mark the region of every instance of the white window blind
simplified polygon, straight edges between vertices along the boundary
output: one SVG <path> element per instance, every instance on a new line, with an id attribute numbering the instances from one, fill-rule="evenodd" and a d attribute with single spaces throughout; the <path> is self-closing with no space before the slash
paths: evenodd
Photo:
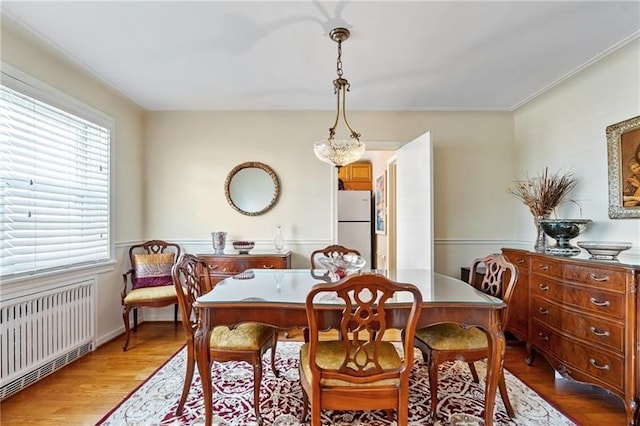
<path id="1" fill-rule="evenodd" d="M 0 86 L 0 196 L 1 274 L 3 278 L 58 270 L 109 260 L 109 248 L 110 152 L 111 129 L 65 111 L 7 86 L 4 80 Z"/>

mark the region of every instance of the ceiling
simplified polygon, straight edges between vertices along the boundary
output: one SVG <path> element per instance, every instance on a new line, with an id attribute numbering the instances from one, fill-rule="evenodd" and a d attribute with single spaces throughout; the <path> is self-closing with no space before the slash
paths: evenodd
<path id="1" fill-rule="evenodd" d="M 1 5 L 3 24 L 16 24 L 38 35 L 69 58 L 147 110 L 330 110 L 335 108 L 332 80 L 336 77 L 337 44 L 328 37 L 329 30 L 340 26 L 350 28 L 351 36 L 343 45 L 343 70 L 352 87 L 347 99 L 347 110 L 511 110 L 640 35 L 640 1 L 357 1 L 136 1 L 3 1 Z"/>

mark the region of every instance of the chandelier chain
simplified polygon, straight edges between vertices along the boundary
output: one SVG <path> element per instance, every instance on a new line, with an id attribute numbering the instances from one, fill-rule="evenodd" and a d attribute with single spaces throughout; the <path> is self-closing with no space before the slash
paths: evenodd
<path id="1" fill-rule="evenodd" d="M 343 76 L 342 49 L 342 42 L 349 38 L 349 31 L 345 28 L 336 28 L 330 32 L 330 38 L 338 44 L 338 51 L 336 65 L 337 78 L 333 82 L 336 99 L 336 112 L 334 121 L 332 125 L 329 129 L 329 135 L 327 139 L 318 142 L 314 144 L 314 153 L 321 160 L 337 167 L 340 167 L 358 160 L 364 154 L 365 146 L 360 140 L 361 134 L 352 129 L 348 121 L 346 113 L 346 92 L 350 92 L 350 83 Z M 335 140 L 336 130 L 341 116 L 344 125 L 348 131 L 348 139 Z"/>
<path id="2" fill-rule="evenodd" d="M 337 76 L 341 79 L 343 75 L 342 64 L 342 58 L 341 60 L 342 54 L 342 41 L 338 41 L 338 53 L 336 67 L 337 65 Z"/>

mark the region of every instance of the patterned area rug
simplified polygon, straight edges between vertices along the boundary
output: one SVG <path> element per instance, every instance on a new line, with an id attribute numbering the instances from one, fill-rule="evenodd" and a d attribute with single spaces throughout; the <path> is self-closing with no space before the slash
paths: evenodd
<path id="1" fill-rule="evenodd" d="M 196 368 L 195 378 L 182 416 L 177 417 L 174 413 L 182 389 L 185 367 L 186 349 L 182 349 L 143 384 L 100 421 L 98 425 L 192 425 L 204 423 L 204 408 L 199 375 Z M 480 425 L 484 423 L 481 418 L 483 410 L 484 382 L 474 383 L 467 365 L 462 362 L 447 363 L 440 366 L 439 377 L 439 402 L 437 420 L 429 420 L 430 395 L 426 365 L 417 351 L 410 384 L 409 418 L 411 426 L 434 425 Z M 277 379 L 269 366 L 270 353 L 265 354 L 260 403 L 264 424 L 283 426 L 305 424 L 300 422 L 302 410 L 302 399 L 297 367 L 300 342 L 279 342 L 277 350 L 277 367 L 282 375 Z M 249 365 L 241 362 L 214 363 L 212 375 L 213 387 L 214 425 L 257 425 L 253 408 L 253 375 Z M 494 425 L 575 425 L 513 375 L 504 371 L 511 402 L 516 413 L 515 420 L 508 417 L 499 394 L 496 398 Z M 393 425 L 382 411 L 360 412 L 340 412 L 324 411 L 322 425 L 365 425 L 370 426 Z M 479 361 L 476 365 L 480 378 L 485 376 L 485 364 Z"/>

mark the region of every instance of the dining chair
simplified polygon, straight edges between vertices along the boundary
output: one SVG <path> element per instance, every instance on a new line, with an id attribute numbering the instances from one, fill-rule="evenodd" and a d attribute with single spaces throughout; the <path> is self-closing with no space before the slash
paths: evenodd
<path id="1" fill-rule="evenodd" d="M 408 423 L 409 376 L 413 362 L 413 341 L 422 304 L 421 292 L 415 285 L 392 281 L 379 274 L 366 273 L 348 276 L 335 283 L 322 282 L 314 286 L 306 297 L 306 310 L 309 327 L 309 342 L 303 344 L 300 351 L 299 372 L 303 394 L 303 421 L 307 416 L 311 407 L 311 426 L 319 426 L 321 410 L 385 410 L 389 413 L 395 408 L 398 425 L 402 426 Z M 402 354 L 398 352 L 393 343 L 383 340 L 387 330 L 405 329 Z M 400 315 L 388 304 L 398 292 L 406 292 L 412 296 L 403 307 L 407 315 Z M 344 304 L 339 318 L 329 318 L 329 310 L 323 309 L 323 304 Z M 337 338 L 327 339 L 325 332 L 330 328 L 338 331 Z"/>
<path id="2" fill-rule="evenodd" d="M 325 248 L 313 251 L 310 256 L 310 262 L 313 276 L 324 281 L 333 281 L 333 279 L 328 272 L 322 277 L 317 276 L 313 269 L 324 269 L 327 267 L 320 262 L 319 259 L 324 258 L 336 258 L 344 256 L 346 254 L 354 254 L 360 256 L 360 252 L 358 250 L 345 247 L 341 245 L 330 245 Z M 303 330 L 304 341 L 308 342 L 308 330 L 304 327 Z M 286 330 L 285 337 L 289 337 L 290 333 Z"/>
<path id="3" fill-rule="evenodd" d="M 123 274 L 123 287 L 121 291 L 121 302 L 123 306 L 123 318 L 125 329 L 125 341 L 123 345 L 123 351 L 127 350 L 130 338 L 130 313 L 133 309 L 134 319 L 133 332 L 137 331 L 138 315 L 138 308 L 146 307 L 153 308 L 174 305 L 174 321 L 177 325 L 178 307 L 178 301 L 171 277 L 171 269 L 181 252 L 179 245 L 160 240 L 150 240 L 140 244 L 132 245 L 128 251 L 131 268 Z"/>
<path id="4" fill-rule="evenodd" d="M 422 353 L 424 361 L 428 363 L 428 370 L 431 394 L 431 414 L 435 418 L 438 401 L 437 389 L 438 385 L 438 364 L 447 361 L 462 360 L 467 362 L 475 382 L 479 381 L 474 362 L 488 357 L 488 339 L 484 331 L 476 327 L 466 327 L 452 323 L 445 323 L 418 329 L 415 334 L 415 345 Z M 481 265 L 485 265 L 485 274 L 484 278 L 477 288 L 481 291 L 495 297 L 502 298 L 507 307 L 502 310 L 501 322 L 503 330 L 508 320 L 509 302 L 517 279 L 518 269 L 501 254 L 493 254 L 482 258 L 475 259 L 472 263 L 469 276 L 469 284 L 472 285 L 477 270 Z M 514 418 L 514 411 L 509 400 L 503 371 L 499 379 L 499 388 L 502 399 L 509 416 Z"/>
<path id="5" fill-rule="evenodd" d="M 346 254 L 355 254 L 359 256 L 360 252 L 355 249 L 351 249 L 341 245 L 329 245 L 329 246 L 312 252 L 310 258 L 311 268 L 314 269 L 325 268 L 320 262 L 319 264 L 319 259 L 323 257 L 329 257 L 331 258 L 340 257 Z"/>
<path id="6" fill-rule="evenodd" d="M 263 422 L 260 412 L 260 402 L 259 398 L 262 375 L 262 359 L 265 352 L 271 349 L 271 367 L 275 375 L 279 378 L 279 373 L 275 367 L 275 356 L 277 340 L 277 332 L 274 328 L 264 325 L 253 323 L 243 323 L 231 329 L 226 326 L 217 326 L 212 330 L 210 338 L 210 359 L 217 362 L 242 361 L 249 363 L 253 367 L 254 377 L 254 407 L 257 422 L 260 426 Z M 183 254 L 172 268 L 172 276 L 178 299 L 183 326 L 186 336 L 187 357 L 185 378 L 182 393 L 176 411 L 176 415 L 181 415 L 187 398 L 192 381 L 195 368 L 195 333 L 200 319 L 198 310 L 194 308 L 194 303 L 198 297 L 212 290 L 213 286 L 211 282 L 208 265 L 205 260 L 190 254 Z"/>

